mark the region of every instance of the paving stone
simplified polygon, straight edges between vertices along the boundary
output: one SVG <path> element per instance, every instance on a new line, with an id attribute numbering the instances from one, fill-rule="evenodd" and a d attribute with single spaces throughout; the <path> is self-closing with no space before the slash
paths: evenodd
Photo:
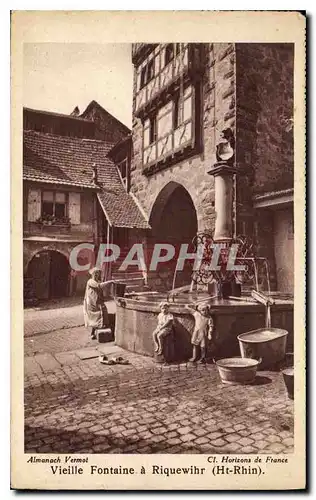
<path id="1" fill-rule="evenodd" d="M 235 434 L 231 434 L 225 435 L 225 440 L 229 442 L 235 442 L 239 440 L 241 436 L 239 434 L 233 433 Z"/>
<path id="2" fill-rule="evenodd" d="M 200 437 L 196 439 L 194 440 L 196 441 L 194 441 L 197 445 L 209 443 L 209 439 L 205 437 Z"/>
<path id="3" fill-rule="evenodd" d="M 285 447 L 280 443 L 275 442 L 271 444 L 266 448 L 266 449 L 272 453 L 280 453 L 284 451 Z"/>
<path id="4" fill-rule="evenodd" d="M 149 454 L 151 452 L 151 448 L 150 446 L 147 446 L 139 448 L 138 452 L 142 454 Z"/>
<path id="5" fill-rule="evenodd" d="M 187 426 L 185 427 L 181 427 L 177 429 L 177 432 L 182 435 L 190 433 L 192 429 L 190 428 L 192 427 Z"/>
<path id="6" fill-rule="evenodd" d="M 226 445 L 227 443 L 224 439 L 218 438 L 220 439 L 213 440 L 211 441 L 211 445 L 217 447 L 222 447 Z"/>
<path id="7" fill-rule="evenodd" d="M 254 446 L 260 450 L 263 450 L 269 445 L 271 444 L 269 442 L 264 440 L 259 440 L 261 441 L 256 441 L 253 443 L 253 447 Z"/>
<path id="8" fill-rule="evenodd" d="M 165 437 L 160 435 L 155 435 L 150 438 L 151 442 L 155 443 L 159 443 L 165 440 Z"/>
<path id="9" fill-rule="evenodd" d="M 245 446 L 240 448 L 239 452 L 242 453 L 249 454 L 258 452 L 257 451 L 257 449 L 252 446 Z"/>
<path id="10" fill-rule="evenodd" d="M 218 438 L 222 437 L 223 434 L 220 432 L 213 432 L 208 435 L 208 436 L 210 440 L 216 440 Z"/>
<path id="11" fill-rule="evenodd" d="M 90 427 L 89 426 L 89 431 L 94 433 L 95 432 L 103 430 L 103 426 L 99 424 L 95 425 L 94 425 Z"/>
<path id="12" fill-rule="evenodd" d="M 265 439 L 270 442 L 272 443 L 281 442 L 281 440 L 279 436 L 275 434 L 271 434 L 269 435 L 268 435 Z"/>
<path id="13" fill-rule="evenodd" d="M 225 445 L 225 452 L 236 452 L 240 449 L 240 445 L 238 443 L 234 442 L 230 442 Z"/>
<path id="14" fill-rule="evenodd" d="M 197 436 L 205 436 L 206 433 L 207 435 L 207 430 L 202 427 L 198 428 L 200 429 L 192 429 L 193 433 Z"/>
<path id="15" fill-rule="evenodd" d="M 53 371 L 57 369 L 61 366 L 59 362 L 50 354 L 49 353 L 45 353 L 43 354 L 39 354 L 34 357 L 36 361 L 41 367 L 44 372 Z"/>
<path id="16" fill-rule="evenodd" d="M 166 439 L 169 439 L 178 437 L 178 435 L 176 431 L 173 431 L 166 433 L 165 436 Z"/>
<path id="17" fill-rule="evenodd" d="M 78 363 L 78 357 L 75 353 L 71 352 L 63 352 L 59 353 L 56 353 L 55 355 L 55 359 L 62 365 L 70 365 Z"/>
<path id="18" fill-rule="evenodd" d="M 111 446 L 107 443 L 101 443 L 94 446 L 93 447 L 93 451 L 96 453 L 103 453 L 108 451 L 106 450 L 109 450 Z"/>
<path id="19" fill-rule="evenodd" d="M 42 374 L 42 369 L 40 365 L 34 357 L 26 357 L 24 360 L 24 373 L 28 375 L 38 374 Z"/>
<path id="20" fill-rule="evenodd" d="M 100 354 L 98 350 L 97 349 L 87 348 L 88 349 L 83 349 L 75 351 L 75 354 L 82 360 L 84 360 L 94 358 L 98 358 Z"/>
<path id="21" fill-rule="evenodd" d="M 134 429 L 129 429 L 122 431 L 122 435 L 125 436 L 132 436 L 134 433 L 135 432 Z"/>
<path id="22" fill-rule="evenodd" d="M 116 434 L 122 432 L 126 430 L 126 427 L 122 425 L 120 426 L 114 426 L 109 429 L 108 434 Z"/>
<path id="23" fill-rule="evenodd" d="M 182 442 L 192 441 L 196 439 L 196 436 L 194 434 L 188 433 L 187 434 L 181 435 L 180 438 Z"/>
<path id="24" fill-rule="evenodd" d="M 243 424 L 237 424 L 233 426 L 236 431 L 241 431 L 239 430 L 245 429 L 246 426 Z"/>
<path id="25" fill-rule="evenodd" d="M 176 445 L 181 444 L 181 440 L 178 438 L 169 438 L 168 440 L 167 438 L 167 443 L 172 446 Z"/>
<path id="26" fill-rule="evenodd" d="M 240 430 L 237 432 L 241 435 L 239 436 L 245 437 L 249 436 L 250 432 L 251 434 L 251 430 L 250 428 L 246 428 L 241 430 Z"/>
<path id="27" fill-rule="evenodd" d="M 258 432 L 253 434 L 252 433 L 250 434 L 252 435 L 248 436 L 256 441 L 258 440 L 258 441 L 262 440 L 266 438 L 266 435 L 262 433 Z"/>
<path id="28" fill-rule="evenodd" d="M 238 442 L 241 446 L 245 447 L 246 446 L 251 445 L 255 442 L 253 441 L 255 440 L 251 439 L 245 437 L 242 437 L 242 438 L 238 440 Z"/>
<path id="29" fill-rule="evenodd" d="M 156 427 L 151 429 L 151 430 L 153 434 L 157 434 L 158 435 L 163 433 L 166 432 L 167 429 L 165 427 L 159 426 L 161 427 Z"/>
<path id="30" fill-rule="evenodd" d="M 282 443 L 285 444 L 286 446 L 290 446 L 294 445 L 294 441 L 293 437 L 288 437 L 284 439 L 283 438 Z"/>

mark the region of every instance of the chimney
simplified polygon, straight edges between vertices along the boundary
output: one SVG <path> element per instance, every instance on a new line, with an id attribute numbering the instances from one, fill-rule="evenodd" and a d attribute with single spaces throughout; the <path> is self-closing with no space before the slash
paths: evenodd
<path id="1" fill-rule="evenodd" d="M 72 116 L 79 116 L 80 112 L 79 108 L 77 105 L 72 112 L 71 115 Z"/>
<path id="2" fill-rule="evenodd" d="M 92 166 L 92 172 L 93 170 L 92 179 L 92 183 L 96 185 L 98 185 L 98 178 L 97 167 L 95 163 L 93 163 Z"/>

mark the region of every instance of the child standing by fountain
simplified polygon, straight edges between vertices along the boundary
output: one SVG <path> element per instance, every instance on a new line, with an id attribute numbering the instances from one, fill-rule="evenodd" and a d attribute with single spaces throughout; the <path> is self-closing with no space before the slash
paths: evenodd
<path id="1" fill-rule="evenodd" d="M 169 304 L 165 302 L 161 302 L 159 306 L 161 312 L 158 315 L 158 324 L 156 328 L 153 333 L 153 338 L 155 347 L 155 351 L 157 355 L 161 355 L 163 351 L 163 347 L 162 342 L 165 337 L 172 333 L 174 319 L 173 315 L 169 311 Z"/>
<path id="2" fill-rule="evenodd" d="M 206 363 L 207 341 L 213 341 L 214 322 L 211 315 L 211 306 L 205 303 L 198 303 L 193 306 L 188 305 L 185 307 L 191 311 L 195 321 L 195 325 L 191 340 L 193 347 L 193 354 L 190 360 L 192 362 L 196 362 L 200 358 L 201 363 Z"/>

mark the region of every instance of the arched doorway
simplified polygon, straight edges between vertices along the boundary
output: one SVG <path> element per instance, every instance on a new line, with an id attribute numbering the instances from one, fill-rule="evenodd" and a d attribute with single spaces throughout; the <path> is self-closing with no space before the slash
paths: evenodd
<path id="1" fill-rule="evenodd" d="M 174 182 L 169 182 L 162 190 L 157 197 L 151 211 L 150 222 L 152 228 L 152 232 L 150 245 L 152 248 L 155 243 L 166 243 L 174 245 L 176 249 L 176 258 L 182 244 L 189 244 L 188 252 L 193 251 L 191 244 L 193 239 L 196 235 L 198 226 L 197 221 L 197 216 L 194 204 L 189 193 L 181 184 Z M 158 268 L 158 272 L 164 274 L 165 288 L 171 288 L 176 264 L 175 260 L 161 264 Z M 192 267 L 193 261 L 186 261 L 184 271 L 177 274 L 176 286 L 181 286 L 185 284 L 189 284 L 191 280 Z"/>
<path id="2" fill-rule="evenodd" d="M 64 297 L 68 295 L 69 279 L 70 267 L 67 258 L 61 253 L 57 251 L 48 250 L 46 251 L 41 251 L 35 254 L 29 263 L 26 276 L 31 288 L 31 294 L 34 298 L 41 299 L 47 299 Z"/>

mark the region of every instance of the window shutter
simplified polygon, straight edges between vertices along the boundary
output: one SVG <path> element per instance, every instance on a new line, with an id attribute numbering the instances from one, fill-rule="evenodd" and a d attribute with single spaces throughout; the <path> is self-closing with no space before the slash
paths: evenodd
<path id="1" fill-rule="evenodd" d="M 38 189 L 30 189 L 28 193 L 28 221 L 31 222 L 35 222 L 41 215 L 41 191 Z"/>
<path id="2" fill-rule="evenodd" d="M 73 224 L 80 224 L 80 208 L 81 210 L 80 203 L 80 193 L 69 192 L 69 214 L 70 222 Z"/>

